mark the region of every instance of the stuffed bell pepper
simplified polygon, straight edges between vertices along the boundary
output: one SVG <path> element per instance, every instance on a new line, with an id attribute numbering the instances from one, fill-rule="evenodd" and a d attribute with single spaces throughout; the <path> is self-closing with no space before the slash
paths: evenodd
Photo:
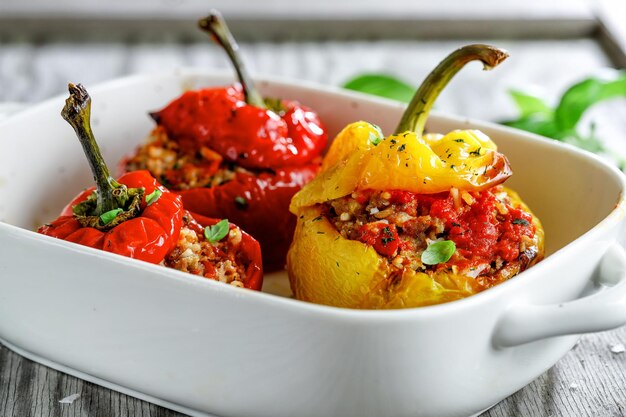
<path id="1" fill-rule="evenodd" d="M 434 100 L 454 74 L 469 61 L 481 60 L 487 69 L 494 67 L 508 56 L 504 51 L 484 45 L 469 45 L 451 54 L 428 76 L 417 92 L 393 135 L 385 137 L 377 126 L 364 122 L 350 124 L 336 137 L 325 158 L 319 175 L 294 196 L 290 209 L 299 218 L 287 262 L 290 284 L 297 299 L 341 307 L 378 309 L 424 306 L 456 300 L 479 292 L 509 279 L 543 258 L 543 231 L 540 223 L 515 192 L 501 185 L 512 173 L 508 160 L 485 134 L 476 130 L 458 130 L 445 134 L 423 134 L 425 123 Z"/>
<path id="2" fill-rule="evenodd" d="M 262 265 L 259 243 L 236 226 L 225 220 L 194 217 L 184 209 L 180 196 L 170 192 L 156 181 L 148 171 L 137 171 L 124 174 L 117 180 L 112 178 L 103 159 L 90 127 L 90 110 L 91 100 L 84 86 L 69 84 L 70 95 L 62 112 L 62 117 L 74 128 L 89 162 L 97 186 L 80 193 L 62 212 L 58 219 L 41 227 L 37 232 L 53 237 L 156 264 L 242 287 L 260 290 L 262 283 Z"/>
<path id="3" fill-rule="evenodd" d="M 295 219 L 289 212 L 289 203 L 293 195 L 319 171 L 320 155 L 327 145 L 327 133 L 316 113 L 294 101 L 275 99 L 263 99 L 255 88 L 237 53 L 237 45 L 220 15 L 215 12 L 199 22 L 201 28 L 206 31 L 226 50 L 237 72 L 239 84 L 231 86 L 188 91 L 160 111 L 151 114 L 157 124 L 147 143 L 122 163 L 124 171 L 147 169 L 166 186 L 182 196 L 185 208 L 207 216 L 228 218 L 258 239 L 262 247 L 265 270 L 282 270 L 295 225 Z"/>

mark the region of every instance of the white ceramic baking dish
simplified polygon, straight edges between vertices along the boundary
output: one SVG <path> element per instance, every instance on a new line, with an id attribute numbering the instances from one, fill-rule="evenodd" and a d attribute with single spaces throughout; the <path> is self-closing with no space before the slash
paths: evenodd
<path id="1" fill-rule="evenodd" d="M 191 415 L 250 416 L 468 416 L 482 411 L 525 385 L 550 367 L 574 345 L 577 333 L 607 330 L 626 323 L 626 256 L 615 240 L 623 230 L 626 205 L 624 176 L 591 154 L 515 130 L 455 117 L 432 115 L 428 129 L 444 133 L 453 129 L 473 127 L 488 133 L 510 159 L 515 173 L 508 185 L 519 192 L 545 225 L 548 256 L 544 261 L 506 283 L 464 300 L 432 307 L 394 311 L 358 311 L 314 305 L 271 294 L 243 290 L 160 267 L 42 236 L 31 230 L 54 217 L 76 192 L 90 184 L 91 177 L 72 129 L 58 116 L 65 97 L 57 97 L 0 123 L 0 339 L 5 345 L 32 359 L 77 376 Z M 159 108 L 188 88 L 229 83 L 230 75 L 183 71 L 167 74 L 127 78 L 97 86 L 87 86 L 93 97 L 93 125 L 107 160 L 112 165 L 145 137 L 153 125 L 146 112 Z M 333 135 L 347 123 L 362 119 L 374 122 L 390 133 L 403 111 L 399 104 L 315 85 L 262 79 L 258 84 L 265 94 L 298 99 L 318 110 Z M 286 294 L 285 277 L 280 274 L 266 278 L 265 291 Z"/>

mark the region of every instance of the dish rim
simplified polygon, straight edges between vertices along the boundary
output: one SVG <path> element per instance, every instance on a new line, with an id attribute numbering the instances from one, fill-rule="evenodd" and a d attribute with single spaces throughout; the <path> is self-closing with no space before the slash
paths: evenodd
<path id="1" fill-rule="evenodd" d="M 338 317 L 351 320 L 374 322 L 411 318 L 415 319 L 450 314 L 449 311 L 468 309 L 498 297 L 505 291 L 512 291 L 533 276 L 541 275 L 543 271 L 559 261 L 562 252 L 583 244 L 601 232 L 609 224 L 619 225 L 626 215 L 626 175 L 598 156 L 587 151 L 534 134 L 491 122 L 433 111 L 430 116 L 448 123 L 458 123 L 502 132 L 535 143 L 558 148 L 589 160 L 619 182 L 621 187 L 614 209 L 599 222 L 580 236 L 562 247 L 531 268 L 521 273 L 527 279 L 521 280 L 517 276 L 489 289 L 465 298 L 441 304 L 413 308 L 384 310 L 350 309 L 319 304 L 257 291 L 242 291 L 238 288 L 191 274 L 133 259 L 39 234 L 34 231 L 0 221 L 0 230 L 31 240 L 41 241 L 47 245 L 60 246 L 73 251 L 123 265 L 127 268 L 138 268 L 153 272 L 158 279 L 175 280 L 187 285 L 200 286 L 205 291 L 215 291 L 228 294 L 238 299 L 248 299 L 261 304 L 272 304 L 276 307 L 288 309 L 300 309 L 301 313 Z M 364 101 L 403 109 L 405 105 L 396 101 L 347 90 L 338 87 L 285 77 L 259 75 L 253 78 L 261 85 L 271 84 L 308 90 L 312 93 L 328 93 L 359 101 Z M 192 68 L 182 68 L 174 70 L 131 75 L 99 83 L 90 88 L 92 95 L 100 92 L 154 79 L 173 77 L 180 78 L 182 89 L 185 77 L 232 78 L 232 72 L 224 70 L 215 71 Z M 0 121 L 0 128 L 29 118 L 31 113 L 37 113 L 42 108 L 63 102 L 67 96 L 60 94 L 36 104 Z"/>

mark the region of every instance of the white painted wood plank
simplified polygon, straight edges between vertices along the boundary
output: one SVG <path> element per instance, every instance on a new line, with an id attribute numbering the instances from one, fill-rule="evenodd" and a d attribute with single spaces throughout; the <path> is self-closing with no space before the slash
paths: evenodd
<path id="1" fill-rule="evenodd" d="M 45 38 L 52 34 L 76 34 L 98 32 L 106 33 L 112 26 L 117 35 L 133 35 L 141 32 L 162 33 L 176 33 L 195 39 L 201 37 L 193 28 L 193 23 L 212 7 L 221 10 L 239 39 L 316 39 L 336 38 L 348 39 L 370 37 L 434 39 L 470 36 L 492 37 L 577 37 L 590 36 L 597 29 L 598 23 L 587 0 L 537 0 L 517 1 L 483 0 L 479 1 L 451 0 L 432 1 L 392 0 L 383 1 L 365 0 L 358 2 L 347 0 L 293 1 L 287 0 L 214 0 L 209 4 L 195 0 L 112 0 L 104 2 L 97 0 L 2 0 L 0 4 L 0 34 L 35 34 Z"/>
<path id="2" fill-rule="evenodd" d="M 580 417 L 584 416 L 607 417 L 623 417 L 626 413 L 626 353 L 614 353 L 609 349 L 613 343 L 626 344 L 626 327 L 614 331 L 584 336 L 578 345 L 553 367 L 529 385 L 481 415 L 483 417 Z M 145 416 L 178 417 L 179 414 L 61 373 L 32 362 L 19 356 L 0 346 L 0 415 L 16 417 L 54 417 L 58 416 L 79 417 L 132 417 Z M 59 399 L 78 392 L 80 396 L 73 404 L 58 404 Z"/>
<path id="3" fill-rule="evenodd" d="M 305 1 L 281 0 L 214 0 L 209 4 L 193 0 L 110 0 L 105 2 L 97 0 L 57 0 L 53 2 L 46 0 L 4 0 L 0 4 L 0 12 L 8 17 L 31 15 L 46 17 L 67 16 L 87 17 L 92 16 L 125 19 L 138 17 L 147 19 L 154 18 L 182 18 L 195 17 L 208 11 L 209 7 L 218 9 L 231 18 L 270 19 L 298 20 L 305 19 L 367 19 L 374 18 L 378 19 L 440 17 L 449 19 L 457 17 L 469 18 L 540 19 L 553 18 L 584 19 L 593 17 L 588 2 L 584 0 L 527 0 L 523 2 L 515 1 L 491 0 L 472 1 L 460 0 L 421 1 L 405 0 L 361 0 L 357 2 L 350 0 L 327 0 Z"/>

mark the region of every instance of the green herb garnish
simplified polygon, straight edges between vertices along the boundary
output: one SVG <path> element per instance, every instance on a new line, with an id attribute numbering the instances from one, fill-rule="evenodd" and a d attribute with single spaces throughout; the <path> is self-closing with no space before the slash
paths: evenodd
<path id="1" fill-rule="evenodd" d="M 584 113 L 591 107 L 599 102 L 614 98 L 626 98 L 626 71 L 606 72 L 600 77 L 591 77 L 575 84 L 566 90 L 555 107 L 551 107 L 540 98 L 515 90 L 510 92 L 520 113 L 519 119 L 501 122 L 506 125 L 568 143 L 589 151 L 609 155 L 617 162 L 621 169 L 626 169 L 626 158 L 622 155 L 613 154 L 605 148 L 603 141 L 595 135 L 595 123 L 590 121 L 589 132 L 585 134 L 581 133 L 577 128 Z"/>
<path id="2" fill-rule="evenodd" d="M 122 208 L 118 208 L 106 212 L 100 215 L 100 220 L 104 226 L 110 223 L 116 218 L 118 214 L 119 214 L 124 211 L 123 210 Z"/>
<path id="3" fill-rule="evenodd" d="M 371 132 L 369 134 L 369 139 L 372 144 L 376 146 L 377 145 L 383 140 L 384 140 L 384 135 L 380 127 L 374 124 L 369 124 L 375 129 L 375 133 Z"/>
<path id="4" fill-rule="evenodd" d="M 514 219 L 512 222 L 512 224 L 518 225 L 529 226 L 529 222 L 527 220 L 523 219 L 519 218 L 521 219 Z"/>
<path id="5" fill-rule="evenodd" d="M 374 145 L 377 145 L 384 139 L 370 132 L 369 134 L 369 138 L 370 142 Z"/>
<path id="6" fill-rule="evenodd" d="M 408 84 L 391 76 L 380 74 L 364 74 L 351 79 L 344 84 L 343 87 L 350 90 L 366 93 L 407 103 L 411 101 L 416 89 Z"/>
<path id="7" fill-rule="evenodd" d="M 422 263 L 428 265 L 435 265 L 440 263 L 447 262 L 452 256 L 456 250 L 456 247 L 453 241 L 447 240 L 442 241 L 438 241 L 430 244 L 422 254 L 421 259 Z"/>
<path id="8" fill-rule="evenodd" d="M 146 196 L 146 202 L 148 206 L 149 206 L 158 200 L 162 194 L 162 192 L 158 189 L 155 188 L 153 192 Z"/>
<path id="9" fill-rule="evenodd" d="M 208 226 L 204 230 L 204 235 L 207 240 L 212 243 L 216 243 L 226 237 L 229 231 L 229 223 L 227 219 L 223 219 L 214 225 Z"/>

